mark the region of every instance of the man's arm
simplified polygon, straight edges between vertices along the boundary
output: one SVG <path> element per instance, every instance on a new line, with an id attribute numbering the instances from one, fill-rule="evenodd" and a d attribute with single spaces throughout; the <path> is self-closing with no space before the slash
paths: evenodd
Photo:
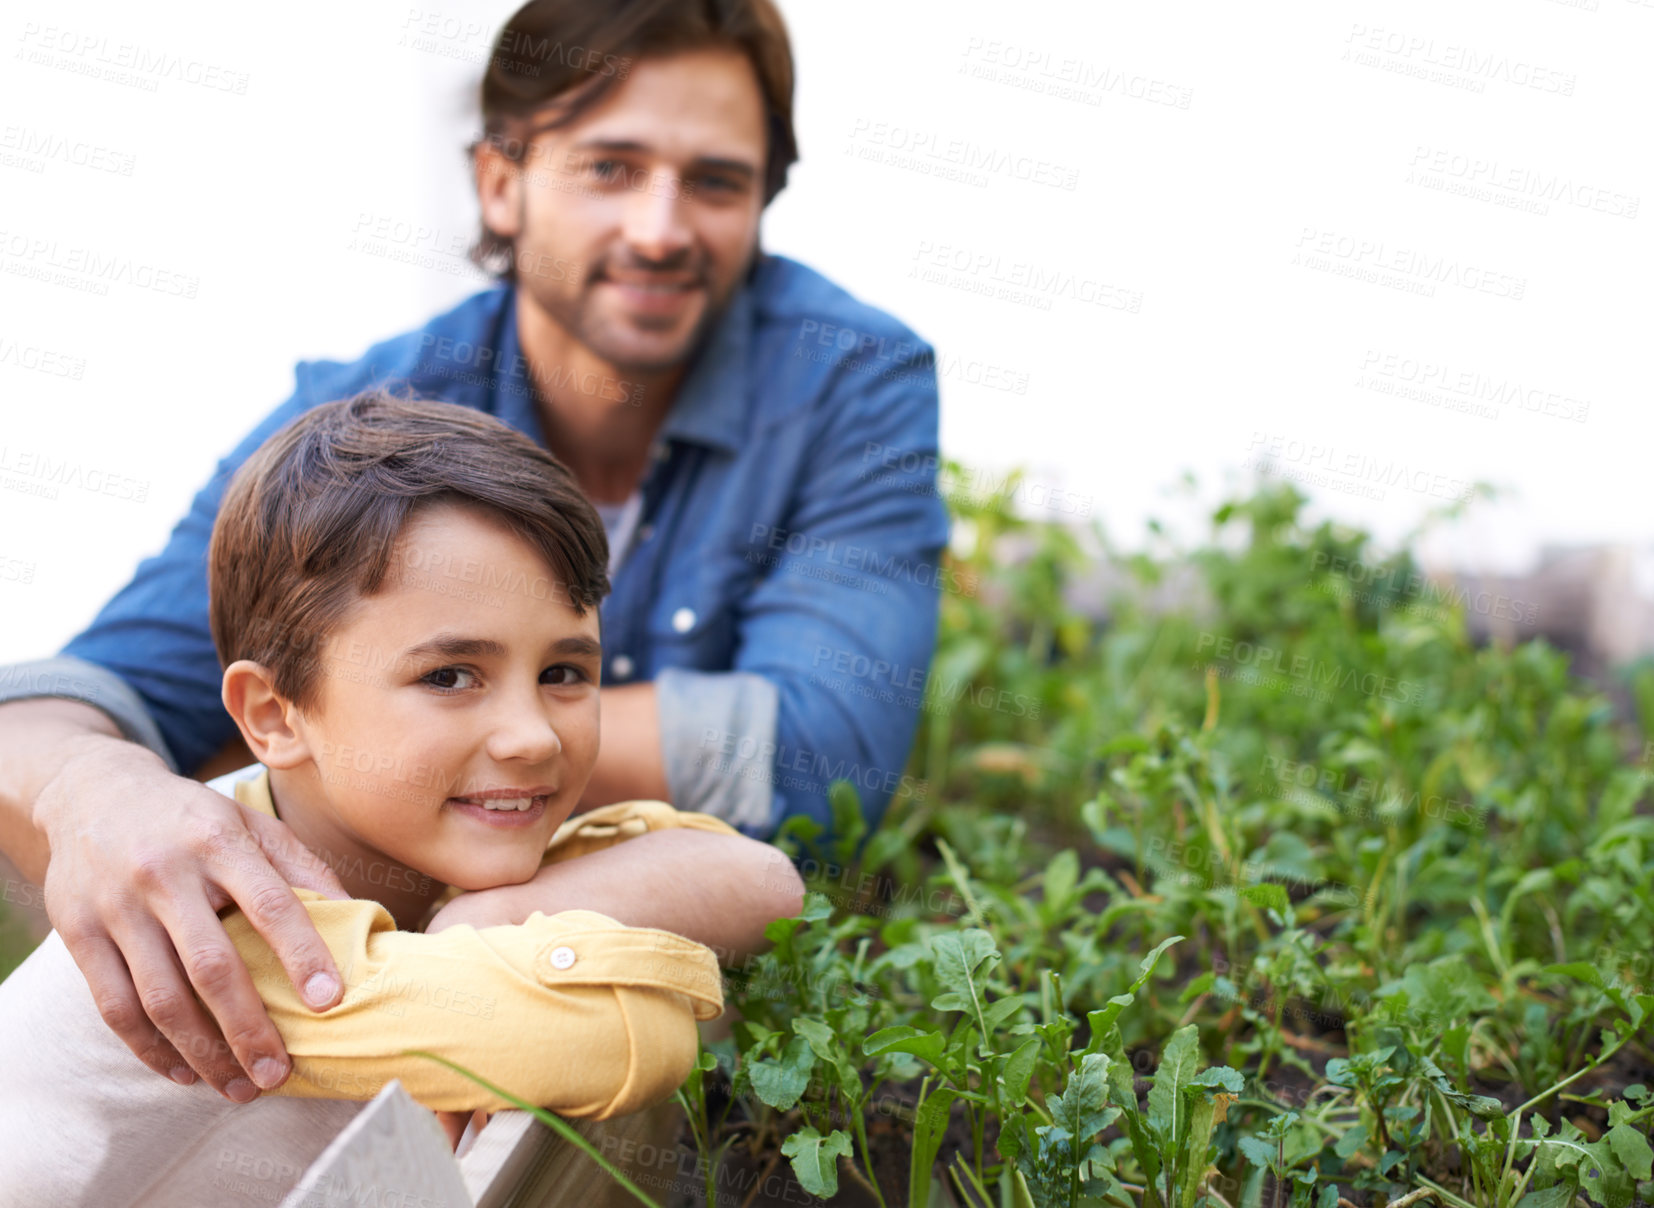
<path id="1" fill-rule="evenodd" d="M 940 590 L 958 590 L 942 560 L 948 532 L 948 513 L 937 491 L 938 400 L 932 351 L 921 343 L 913 357 L 876 374 L 854 365 L 816 412 L 812 459 L 802 472 L 785 531 L 769 531 L 747 554 L 768 569 L 738 604 L 736 657 L 730 673 L 666 669 L 656 679 L 664 761 L 674 804 L 737 819 L 747 832 L 768 835 L 788 817 L 806 815 L 832 832 L 827 788 L 837 778 L 854 784 L 869 826 L 876 826 L 890 797 L 901 784 L 924 699 L 937 628 Z"/>
<path id="2" fill-rule="evenodd" d="M 625 800 L 671 800 L 662 754 L 660 722 L 655 684 L 642 683 L 601 688 L 601 740 L 595 766 L 578 809 L 585 810 Z"/>
<path id="3" fill-rule="evenodd" d="M 25 875 L 44 883 L 47 913 L 87 980 L 102 1017 L 146 1066 L 187 1085 L 197 1073 L 228 1098 L 243 1102 L 256 1094 L 244 1071 L 261 1087 L 276 1086 L 288 1073 L 285 1049 L 215 912 L 232 902 L 241 904 L 297 986 L 322 978 L 311 998 L 319 1010 L 338 1000 L 339 972 L 289 884 L 345 897 L 333 872 L 315 861 L 284 825 L 170 772 L 155 753 L 119 737 L 114 721 L 89 704 L 70 700 L 32 699 L 0 703 L 0 844 Z"/>

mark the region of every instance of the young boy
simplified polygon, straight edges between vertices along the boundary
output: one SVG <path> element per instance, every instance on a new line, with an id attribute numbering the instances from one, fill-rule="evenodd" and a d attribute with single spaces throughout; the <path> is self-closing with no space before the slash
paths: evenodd
<path id="1" fill-rule="evenodd" d="M 215 525 L 209 556 L 212 629 L 224 668 L 222 700 L 260 764 L 221 782 L 245 808 L 277 816 L 347 887 L 349 901 L 296 889 L 345 976 L 344 1001 L 320 1016 L 301 1003 L 266 943 L 233 906 L 221 916 L 294 1060 L 285 1084 L 244 1106 L 227 1102 L 204 1083 L 172 1085 L 145 1067 L 107 1026 L 55 931 L 0 987 L 0 1204 L 275 1204 L 358 1109 L 394 1077 L 430 1109 L 457 1112 L 510 1105 L 439 1063 L 400 1055 L 410 1049 L 434 1051 L 514 1093 L 568 1115 L 602 1118 L 637 1110 L 668 1096 L 687 1073 L 696 1051 L 696 1023 L 722 1009 L 719 971 L 708 944 L 737 954 L 759 948 L 766 923 L 798 911 L 802 885 L 776 875 L 773 850 L 706 816 L 679 813 L 661 802 L 627 802 L 571 817 L 592 769 L 599 741 L 600 602 L 607 590 L 607 542 L 599 519 L 561 464 L 525 437 L 470 408 L 371 396 L 316 408 L 273 437 L 235 476 Z"/>

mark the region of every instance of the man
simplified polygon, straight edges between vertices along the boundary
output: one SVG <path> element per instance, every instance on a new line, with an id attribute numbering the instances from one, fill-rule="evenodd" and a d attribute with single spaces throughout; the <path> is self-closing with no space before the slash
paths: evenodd
<path id="1" fill-rule="evenodd" d="M 922 681 L 933 644 L 945 513 L 934 489 L 937 412 L 933 352 L 908 330 L 804 267 L 758 250 L 759 217 L 794 161 L 791 48 L 771 0 L 632 0 L 595 7 L 576 0 L 534 0 L 502 30 L 482 88 L 484 133 L 472 156 L 484 231 L 477 253 L 505 282 L 349 364 L 301 363 L 295 393 L 224 460 L 169 541 L 56 660 L 12 669 L 0 715 L 0 848 L 45 888 L 48 913 L 90 984 L 103 1018 L 150 1068 L 187 1083 L 197 1074 L 239 1102 L 287 1077 L 288 1058 L 215 914 L 233 901 L 269 941 L 309 1005 L 322 1010 L 341 997 L 338 973 L 288 884 L 342 894 L 336 877 L 301 848 L 284 826 L 181 777 L 201 770 L 231 735 L 206 619 L 204 545 L 229 475 L 266 436 L 308 408 L 376 386 L 402 389 L 491 412 L 552 449 L 603 513 L 614 552 L 614 591 L 603 607 L 604 740 L 583 806 L 658 797 L 766 837 L 790 815 L 828 822 L 827 784 L 849 778 L 875 821 L 898 782 L 917 719 L 917 693 L 889 691 L 879 680 Z M 426 568 L 453 591 L 494 591 L 486 565 Z M 342 768 L 375 752 L 336 752 Z"/>

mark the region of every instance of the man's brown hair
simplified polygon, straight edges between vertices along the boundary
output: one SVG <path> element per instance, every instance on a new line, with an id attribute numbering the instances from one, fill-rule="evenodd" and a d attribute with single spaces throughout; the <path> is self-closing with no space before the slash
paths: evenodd
<path id="1" fill-rule="evenodd" d="M 221 504 L 209 546 L 209 610 L 212 635 L 223 667 L 245 658 L 269 667 L 277 693 L 304 709 L 314 703 L 322 644 L 359 598 L 373 595 L 384 585 L 397 541 L 414 514 L 436 503 L 456 503 L 487 509 L 541 555 L 556 580 L 552 585 L 519 583 L 468 585 L 455 567 L 455 591 L 521 590 L 567 600 L 581 616 L 608 594 L 608 542 L 600 519 L 564 465 L 521 433 L 476 410 L 442 402 L 398 398 L 377 391 L 312 409 L 271 437 L 238 469 Z"/>
<path id="2" fill-rule="evenodd" d="M 783 189 L 790 168 L 799 158 L 793 119 L 794 65 L 786 24 L 771 0 L 531 0 L 506 22 L 494 44 L 481 87 L 482 140 L 495 146 L 510 160 L 521 162 L 534 136 L 573 123 L 624 79 L 636 59 L 714 47 L 738 50 L 750 60 L 762 92 L 768 134 L 764 186 L 765 206 Z M 510 280 L 515 277 L 513 241 L 484 226 L 470 256 L 479 267 Z M 554 100 L 560 102 L 551 113 L 542 112 Z"/>

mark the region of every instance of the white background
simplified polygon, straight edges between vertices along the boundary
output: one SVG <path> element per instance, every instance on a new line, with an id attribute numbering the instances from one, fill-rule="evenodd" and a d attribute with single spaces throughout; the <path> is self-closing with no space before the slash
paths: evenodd
<path id="1" fill-rule="evenodd" d="M 1197 533 L 1195 504 L 1169 488 L 1193 470 L 1203 506 L 1249 477 L 1248 460 L 1273 443 L 1279 470 L 1323 473 L 1317 506 L 1397 538 L 1458 483 L 1485 478 L 1515 491 L 1432 545 L 1432 558 L 1471 569 L 1520 569 L 1547 542 L 1648 541 L 1649 376 L 1654 0 L 1303 3 L 1019 3 L 790 1 L 802 162 L 764 220 L 765 247 L 803 260 L 906 321 L 941 350 L 944 451 L 987 471 L 1030 467 L 1033 503 L 1058 490 L 1129 547 L 1155 514 Z M 295 359 L 357 357 L 370 343 L 415 326 L 485 283 L 459 259 L 437 255 L 426 269 L 348 247 L 363 225 L 385 221 L 428 250 L 468 236 L 475 219 L 461 150 L 475 129 L 473 89 L 494 30 L 515 4 L 297 0 L 273 9 L 56 0 L 7 6 L 0 32 L 0 661 L 49 653 L 79 628 L 165 536 L 219 456 L 289 392 Z M 116 280 L 102 296 L 24 275 L 77 257 L 139 266 L 197 286 L 193 299 Z M 1451 390 L 1420 399 L 1380 391 L 1426 368 L 1498 393 L 1455 412 Z M 45 460 L 119 487 L 107 495 L 70 483 L 34 495 Z M 1035 306 L 969 291 L 1011 277 L 1036 277 Z M 1339 273 L 1367 272 L 1434 289 L 1433 297 Z M 967 181 L 937 176 L 962 155 L 976 165 Z"/>

